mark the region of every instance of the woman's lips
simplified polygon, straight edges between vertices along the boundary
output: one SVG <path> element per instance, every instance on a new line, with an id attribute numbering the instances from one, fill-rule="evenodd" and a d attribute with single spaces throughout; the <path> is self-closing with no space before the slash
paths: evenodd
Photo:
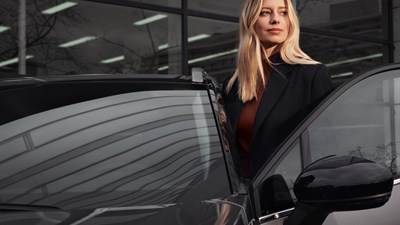
<path id="1" fill-rule="evenodd" d="M 278 34 L 283 31 L 281 30 L 283 29 L 275 28 L 271 28 L 273 29 L 268 29 L 267 31 L 273 34 Z"/>

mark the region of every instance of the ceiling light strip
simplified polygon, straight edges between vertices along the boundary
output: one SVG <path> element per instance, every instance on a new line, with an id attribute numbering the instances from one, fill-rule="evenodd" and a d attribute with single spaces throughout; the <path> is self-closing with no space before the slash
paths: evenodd
<path id="1" fill-rule="evenodd" d="M 94 36 L 85 36 L 87 37 L 83 37 L 69 42 L 67 42 L 63 44 L 59 45 L 59 47 L 66 48 L 78 45 L 92 40 L 94 40 L 97 38 Z"/>
<path id="2" fill-rule="evenodd" d="M 10 27 L 0 25 L 0 33 L 6 31 L 10 29 Z"/>
<path id="3" fill-rule="evenodd" d="M 200 35 L 196 35 L 188 38 L 188 41 L 189 43 L 192 42 L 203 39 L 210 37 L 210 35 L 208 34 L 198 34 Z M 165 49 L 169 47 L 169 44 L 163 44 L 158 46 L 158 50 L 160 50 Z"/>
<path id="4" fill-rule="evenodd" d="M 158 71 L 162 71 L 167 69 L 170 67 L 168 66 L 162 66 L 164 67 L 160 67 L 159 66 Z"/>
<path id="5" fill-rule="evenodd" d="M 167 44 L 163 44 L 158 46 L 158 50 L 160 50 L 168 48 L 170 46 Z"/>
<path id="6" fill-rule="evenodd" d="M 52 7 L 41 12 L 43 14 L 49 15 L 54 14 L 67 9 L 72 7 L 78 4 L 74 2 L 70 2 L 68 1 L 66 2 L 65 2 L 56 6 Z"/>
<path id="7" fill-rule="evenodd" d="M 329 66 L 334 66 L 342 64 L 350 63 L 364 60 L 376 58 L 382 57 L 383 55 L 382 53 L 378 53 L 378 54 L 369 55 L 364 57 L 360 57 L 346 60 L 340 61 L 335 62 L 326 64 L 326 66 L 331 67 Z"/>
<path id="8" fill-rule="evenodd" d="M 1 62 L 0 63 L 0 67 L 2 67 L 12 64 L 18 63 L 19 59 L 17 56 L 16 58 L 14 58 Z M 26 59 L 30 59 L 34 57 L 33 55 L 28 55 L 27 54 Z"/>
<path id="9" fill-rule="evenodd" d="M 134 25 L 139 26 L 154 22 L 162 19 L 167 17 L 167 15 L 162 14 L 159 14 L 152 16 L 145 19 L 141 20 L 135 22 Z"/>
<path id="10" fill-rule="evenodd" d="M 116 57 L 115 57 L 107 59 L 101 61 L 101 63 L 106 64 L 112 63 L 123 60 L 126 58 L 123 56 L 118 56 Z"/>
<path id="11" fill-rule="evenodd" d="M 335 78 L 346 77 L 354 75 L 353 74 L 353 72 L 346 72 L 344 73 L 336 74 L 331 76 L 331 78 Z"/>
<path id="12" fill-rule="evenodd" d="M 235 49 L 230 50 L 225 52 L 222 52 L 206 56 L 193 59 L 189 60 L 188 63 L 190 64 L 198 62 L 203 61 L 214 58 L 226 55 L 232 54 L 237 52 L 239 50 Z"/>
<path id="13" fill-rule="evenodd" d="M 200 35 L 196 35 L 188 38 L 188 42 L 191 42 L 203 39 L 210 37 L 210 35 L 206 34 L 198 34 Z"/>

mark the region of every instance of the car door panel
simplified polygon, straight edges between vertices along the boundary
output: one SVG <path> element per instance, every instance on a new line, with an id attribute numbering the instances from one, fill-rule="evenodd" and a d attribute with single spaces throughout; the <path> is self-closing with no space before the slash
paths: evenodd
<path id="1" fill-rule="evenodd" d="M 292 192 L 294 180 L 304 167 L 317 160 L 330 155 L 346 155 L 371 160 L 388 168 L 392 173 L 395 180 L 391 198 L 384 206 L 373 209 L 344 212 L 336 212 L 329 215 L 323 225 L 388 224 L 400 224 L 400 186 L 399 182 L 400 178 L 400 65 L 395 64 L 373 70 L 354 78 L 354 79 L 337 90 L 324 100 L 296 130 L 287 138 L 273 157 L 265 165 L 253 181 L 256 197 L 264 182 L 273 176 L 281 175 L 286 182 L 295 202 L 296 198 Z M 292 154 L 298 151 L 302 154 Z M 266 211 L 262 211 L 265 216 Z"/>
<path id="2" fill-rule="evenodd" d="M 399 214 L 400 206 L 400 184 L 394 186 L 392 191 L 392 195 L 388 202 L 384 206 L 374 209 L 370 209 L 357 211 L 341 212 L 335 212 L 328 216 L 323 225 L 352 225 L 369 224 L 374 225 L 378 224 L 387 225 L 395 225 L 400 224 L 400 212 Z"/>

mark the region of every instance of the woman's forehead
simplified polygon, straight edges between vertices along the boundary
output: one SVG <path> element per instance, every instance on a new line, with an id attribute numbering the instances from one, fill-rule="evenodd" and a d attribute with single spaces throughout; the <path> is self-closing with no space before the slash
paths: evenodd
<path id="1" fill-rule="evenodd" d="M 287 7 L 286 0 L 259 0 L 262 1 L 262 7 Z"/>

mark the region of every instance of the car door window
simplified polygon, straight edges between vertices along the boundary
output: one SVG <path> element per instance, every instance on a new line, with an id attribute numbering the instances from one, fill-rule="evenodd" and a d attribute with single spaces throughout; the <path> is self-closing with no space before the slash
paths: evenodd
<path id="1" fill-rule="evenodd" d="M 368 159 L 379 163 L 385 165 L 390 168 L 396 178 L 399 174 L 400 166 L 400 79 L 398 71 L 388 71 L 369 77 L 352 86 L 339 97 L 311 124 L 307 130 L 309 140 L 310 160 L 314 161 L 329 155 L 352 155 Z"/>
<path id="2" fill-rule="evenodd" d="M 259 189 L 260 197 L 260 203 L 261 213 L 265 215 L 288 209 L 294 206 L 295 198 L 293 191 L 293 186 L 297 177 L 300 173 L 302 169 L 302 165 L 300 151 L 300 141 L 298 137 L 297 139 L 286 152 L 277 162 L 274 166 L 270 171 L 262 183 Z"/>
<path id="3" fill-rule="evenodd" d="M 33 114 L 0 126 L 0 203 L 49 205 L 65 209 L 108 207 L 118 205 L 148 205 L 168 204 L 189 199 L 210 199 L 230 194 L 229 183 L 224 166 L 222 151 L 207 90 L 148 90 L 114 95 L 77 103 Z"/>

